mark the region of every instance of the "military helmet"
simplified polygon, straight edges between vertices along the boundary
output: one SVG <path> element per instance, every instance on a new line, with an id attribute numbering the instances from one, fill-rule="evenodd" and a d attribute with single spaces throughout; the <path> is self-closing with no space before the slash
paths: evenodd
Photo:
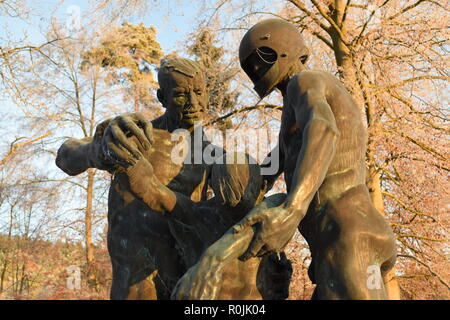
<path id="1" fill-rule="evenodd" d="M 270 93 L 279 82 L 283 80 L 292 65 L 300 59 L 305 64 L 309 53 L 301 33 L 297 30 L 293 24 L 281 19 L 266 19 L 256 24 L 246 33 L 241 41 L 239 49 L 239 55 L 241 67 L 250 78 L 254 84 L 254 88 L 258 95 L 262 98 Z"/>

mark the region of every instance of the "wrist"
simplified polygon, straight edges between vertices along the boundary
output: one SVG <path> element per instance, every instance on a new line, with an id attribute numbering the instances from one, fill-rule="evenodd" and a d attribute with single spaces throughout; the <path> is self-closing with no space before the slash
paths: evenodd
<path id="1" fill-rule="evenodd" d="M 136 176 L 141 176 L 141 178 L 145 178 L 152 177 L 153 179 L 154 173 L 153 166 L 150 164 L 148 160 L 143 157 L 141 157 L 141 158 L 137 160 L 132 164 L 126 168 L 127 173 Z"/>
<path id="2" fill-rule="evenodd" d="M 292 203 L 287 203 L 286 201 L 285 205 L 285 209 L 287 212 L 287 216 L 292 220 L 294 220 L 299 223 L 302 220 L 306 213 L 306 210 L 302 207 L 304 206 L 294 204 Z"/>
<path id="3" fill-rule="evenodd" d="M 114 165 L 105 155 L 103 151 L 101 138 L 94 136 L 93 140 L 88 144 L 88 149 L 87 156 L 90 167 L 93 167 L 106 170 L 112 168 Z"/>

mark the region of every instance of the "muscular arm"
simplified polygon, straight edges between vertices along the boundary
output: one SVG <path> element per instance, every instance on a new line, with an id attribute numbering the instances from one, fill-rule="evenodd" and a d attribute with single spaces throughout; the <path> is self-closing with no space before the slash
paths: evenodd
<path id="1" fill-rule="evenodd" d="M 172 294 L 172 298 L 177 299 L 203 299 L 212 300 L 217 299 L 222 287 L 222 278 L 223 272 L 229 264 L 242 256 L 246 251 L 250 244 L 255 233 L 253 227 L 246 228 L 237 233 L 233 226 L 218 240 L 207 249 L 196 264 L 188 270 L 184 276 L 178 282 Z M 258 206 L 263 210 L 277 206 L 285 199 L 278 194 L 271 196 Z"/>
<path id="2" fill-rule="evenodd" d="M 297 124 L 301 125 L 302 121 L 301 117 L 306 117 L 307 121 L 304 126 L 302 138 L 302 146 L 296 162 L 295 170 L 291 182 L 290 192 L 284 206 L 295 214 L 304 215 L 314 195 L 322 183 L 325 177 L 335 152 L 337 139 L 339 132 L 337 128 L 334 116 L 325 96 L 326 86 L 326 81 L 319 75 L 312 74 L 302 79 L 302 75 L 295 78 L 290 82 L 288 89 L 288 94 L 291 98 L 291 106 L 294 110 Z"/>
<path id="3" fill-rule="evenodd" d="M 130 166 L 126 169 L 130 184 L 131 190 L 139 196 L 142 200 L 150 209 L 168 217 L 176 220 L 186 225 L 195 227 L 196 223 L 196 209 L 192 200 L 186 196 L 177 192 L 172 191 L 157 178 L 154 174 L 153 168 L 149 161 L 142 156 L 135 164 Z"/>
<path id="4" fill-rule="evenodd" d="M 291 108 L 291 113 L 295 115 L 295 121 L 283 120 L 282 127 L 283 136 L 279 135 L 289 147 L 295 148 L 299 144 L 294 142 L 287 135 L 291 134 L 291 128 L 302 130 L 302 138 L 301 149 L 296 160 L 296 166 L 290 182 L 286 181 L 290 186 L 288 196 L 282 207 L 275 209 L 263 210 L 256 208 L 234 227 L 237 232 L 241 232 L 254 225 L 261 224 L 260 228 L 243 258 L 246 259 L 270 251 L 280 251 L 287 244 L 294 234 L 300 222 L 303 218 L 314 195 L 322 183 L 325 177 L 335 152 L 337 139 L 339 134 L 332 111 L 326 99 L 326 79 L 320 78 L 324 75 L 308 71 L 305 78 L 303 73 L 290 80 L 287 91 L 288 103 L 287 108 Z"/>
<path id="5" fill-rule="evenodd" d="M 82 139 L 69 139 L 62 145 L 58 151 L 56 162 L 57 166 L 69 175 L 76 175 L 81 173 L 90 168 L 97 168 L 103 170 L 113 171 L 117 165 L 128 166 L 139 153 L 135 145 L 130 145 L 127 138 L 134 135 L 144 147 L 146 150 L 150 147 L 152 139 L 152 125 L 141 113 L 126 113 L 100 123 L 97 127 L 93 138 L 89 137 Z"/>
<path id="6" fill-rule="evenodd" d="M 161 183 L 155 175 L 151 164 L 142 156 L 135 164 L 127 168 L 127 173 L 132 191 L 138 195 L 149 207 L 151 209 L 165 215 L 173 210 L 177 201 L 176 193 L 171 190 Z"/>
<path id="7" fill-rule="evenodd" d="M 88 137 L 81 139 L 70 138 L 62 144 L 58 151 L 56 159 L 56 165 L 66 173 L 72 176 L 80 174 L 90 168 L 97 168 L 103 170 L 110 170 L 114 167 L 113 163 L 104 157 L 102 149 L 101 140 L 104 130 L 108 126 L 110 119 L 98 124 L 94 137 Z"/>

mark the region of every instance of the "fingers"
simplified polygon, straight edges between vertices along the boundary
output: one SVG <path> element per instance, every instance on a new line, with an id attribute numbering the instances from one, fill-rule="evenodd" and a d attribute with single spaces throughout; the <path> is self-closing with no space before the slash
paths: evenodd
<path id="1" fill-rule="evenodd" d="M 109 125 L 105 131 L 104 138 L 105 142 L 108 147 L 113 144 L 117 147 L 114 151 L 118 148 L 125 148 L 135 159 L 135 160 L 139 159 L 143 155 L 139 151 L 136 145 L 129 140 L 125 135 L 119 126 L 115 123 Z"/>
<path id="2" fill-rule="evenodd" d="M 255 224 L 262 221 L 263 217 L 255 213 L 250 213 L 245 217 L 238 223 L 233 226 L 234 233 L 238 233 Z"/>
<path id="3" fill-rule="evenodd" d="M 150 142 L 143 130 L 135 122 L 133 118 L 131 117 L 119 117 L 118 121 L 120 126 L 122 130 L 122 132 L 128 132 L 132 135 L 136 136 L 140 143 L 141 143 L 145 150 L 149 150 L 151 146 Z M 128 138 L 126 135 L 124 136 Z"/>
<path id="4" fill-rule="evenodd" d="M 127 114 L 116 117 L 114 120 L 108 122 L 103 135 L 103 144 L 104 154 L 112 160 L 123 166 L 127 167 L 129 164 L 133 164 L 143 156 L 134 142 L 130 141 L 129 136 L 135 136 L 141 144 L 145 150 L 149 150 L 153 139 L 152 132 L 153 128 L 151 122 L 146 119 L 141 113 L 134 113 L 132 114 Z"/>
<path id="5" fill-rule="evenodd" d="M 128 148 L 125 148 L 121 143 L 116 140 L 112 132 L 108 127 L 103 139 L 102 144 L 103 153 L 105 157 L 114 162 L 127 169 L 130 165 L 134 165 L 141 157 L 140 153 L 136 147 L 132 148 L 128 142 Z M 133 153 L 129 150 L 132 149 Z"/>
<path id="6" fill-rule="evenodd" d="M 144 131 L 144 133 L 150 144 L 153 144 L 153 128 L 152 123 L 148 120 L 140 113 L 136 113 L 135 116 L 138 121 L 137 126 L 138 124 L 138 127 L 143 129 Z"/>
<path id="7" fill-rule="evenodd" d="M 248 248 L 245 253 L 241 256 L 240 255 L 239 260 L 244 261 L 245 261 L 253 257 L 256 257 L 260 252 L 263 247 L 264 247 L 265 243 L 262 239 L 260 230 L 255 230 L 255 235 L 252 240 Z M 259 227 L 257 228 L 255 226 L 255 229 L 260 229 Z"/>
<path id="8" fill-rule="evenodd" d="M 134 165 L 135 161 L 134 157 L 124 148 L 117 146 L 113 143 L 105 143 L 107 144 L 103 144 L 103 152 L 106 157 L 110 160 L 126 168 L 130 165 Z"/>
<path id="9" fill-rule="evenodd" d="M 181 278 L 177 283 L 175 287 L 172 292 L 171 297 L 172 300 L 190 300 L 194 299 L 199 300 L 203 292 L 202 286 L 196 283 L 196 276 L 197 270 L 195 265 L 189 269 Z"/>
<path id="10" fill-rule="evenodd" d="M 94 136 L 100 137 L 100 139 L 103 135 L 105 130 L 109 124 L 112 120 L 111 118 L 106 120 L 105 120 L 99 124 L 97 126 L 95 131 Z"/>

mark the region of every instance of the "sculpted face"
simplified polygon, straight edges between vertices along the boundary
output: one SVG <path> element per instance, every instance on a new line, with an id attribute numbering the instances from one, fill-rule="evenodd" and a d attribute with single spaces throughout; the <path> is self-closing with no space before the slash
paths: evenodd
<path id="1" fill-rule="evenodd" d="M 193 78 L 176 71 L 172 71 L 167 73 L 159 91 L 158 96 L 163 105 L 167 110 L 169 117 L 176 122 L 180 122 L 180 127 L 190 128 L 196 120 L 197 121 L 201 120 L 203 113 L 205 112 L 208 101 L 203 77 L 200 73 L 196 73 Z"/>

